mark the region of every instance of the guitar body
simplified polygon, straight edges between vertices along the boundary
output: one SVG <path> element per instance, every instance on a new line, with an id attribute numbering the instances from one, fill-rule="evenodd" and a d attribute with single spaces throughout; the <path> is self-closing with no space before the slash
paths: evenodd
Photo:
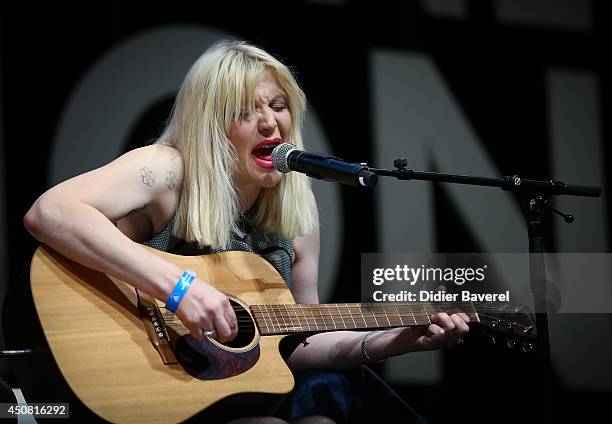
<path id="1" fill-rule="evenodd" d="M 175 348 L 180 363 L 165 365 L 145 328 L 139 311 L 137 292 L 132 286 L 70 261 L 46 246 L 41 246 L 34 255 L 30 269 L 30 285 L 22 284 L 6 303 L 4 320 L 7 343 L 10 348 L 34 348 L 35 352 L 28 358 L 13 359 L 13 370 L 28 402 L 70 402 L 71 418 L 100 419 L 112 422 L 182 422 L 189 419 L 212 417 L 219 413 L 227 414 L 229 405 L 239 403 L 240 409 L 229 408 L 237 417 L 250 414 L 249 407 L 276 400 L 293 389 L 294 379 L 279 350 L 284 335 L 261 336 L 254 325 L 240 346 L 222 345 L 211 339 L 197 344 L 177 319 L 166 324 L 171 343 Z M 174 263 L 181 268 L 194 270 L 200 278 L 226 293 L 247 310 L 250 304 L 294 304 L 292 294 L 271 264 L 253 253 L 236 252 L 199 256 L 178 256 L 150 249 L 155 253 Z"/>

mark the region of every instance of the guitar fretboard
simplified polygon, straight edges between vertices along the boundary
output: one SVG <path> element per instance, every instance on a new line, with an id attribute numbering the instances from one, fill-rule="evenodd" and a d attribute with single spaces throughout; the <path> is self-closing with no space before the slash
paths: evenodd
<path id="1" fill-rule="evenodd" d="M 467 301 L 463 303 L 392 303 L 379 304 L 371 303 L 313 304 L 273 304 L 251 305 L 250 309 L 261 335 L 321 332 L 343 330 L 359 330 L 388 328 L 412 326 L 428 326 L 431 322 L 431 315 L 440 312 L 448 312 L 460 310 L 468 315 L 473 322 L 478 319 L 473 305 Z"/>

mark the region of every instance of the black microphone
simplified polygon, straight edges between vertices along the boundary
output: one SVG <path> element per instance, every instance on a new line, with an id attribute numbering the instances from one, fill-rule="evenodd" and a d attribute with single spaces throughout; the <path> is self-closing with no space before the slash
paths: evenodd
<path id="1" fill-rule="evenodd" d="M 311 153 L 297 150 L 295 146 L 289 143 L 282 143 L 275 147 L 272 152 L 272 162 L 274 167 L 279 171 L 285 173 L 293 171 L 304 173 L 310 177 L 327 181 L 338 182 L 344 184 L 361 187 L 374 187 L 377 183 L 378 179 L 378 175 L 369 171 L 365 164 L 353 163 L 349 163 L 333 156 L 321 153 Z"/>

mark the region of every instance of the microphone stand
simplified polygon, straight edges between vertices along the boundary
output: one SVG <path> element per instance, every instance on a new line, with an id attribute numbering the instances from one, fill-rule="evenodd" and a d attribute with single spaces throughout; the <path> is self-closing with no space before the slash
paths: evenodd
<path id="1" fill-rule="evenodd" d="M 545 271 L 543 241 L 544 214 L 548 209 L 563 217 L 566 223 L 571 223 L 574 219 L 573 215 L 563 213 L 551 207 L 550 196 L 567 195 L 589 197 L 600 197 L 601 189 L 597 187 L 566 184 L 560 181 L 524 179 L 517 175 L 494 178 L 417 171 L 407 168 L 407 159 L 395 159 L 394 164 L 395 170 L 368 168 L 369 171 L 382 176 L 394 177 L 400 180 L 420 180 L 493 187 L 499 188 L 516 193 L 520 197 L 521 209 L 527 225 L 529 241 L 529 267 L 531 291 L 533 295 L 536 319 L 539 382 L 544 404 L 549 411 L 544 418 L 549 422 L 555 422 L 556 412 L 552 383 L 552 369 L 548 328 L 548 307 L 546 299 L 546 275 Z"/>

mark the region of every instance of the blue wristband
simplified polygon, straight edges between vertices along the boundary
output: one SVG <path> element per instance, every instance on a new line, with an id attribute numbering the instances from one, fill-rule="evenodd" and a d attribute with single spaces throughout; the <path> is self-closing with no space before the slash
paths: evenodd
<path id="1" fill-rule="evenodd" d="M 172 312 L 175 313 L 182 299 L 194 280 L 196 275 L 195 272 L 188 270 L 184 271 L 172 292 L 171 293 L 166 303 L 165 307 Z"/>

